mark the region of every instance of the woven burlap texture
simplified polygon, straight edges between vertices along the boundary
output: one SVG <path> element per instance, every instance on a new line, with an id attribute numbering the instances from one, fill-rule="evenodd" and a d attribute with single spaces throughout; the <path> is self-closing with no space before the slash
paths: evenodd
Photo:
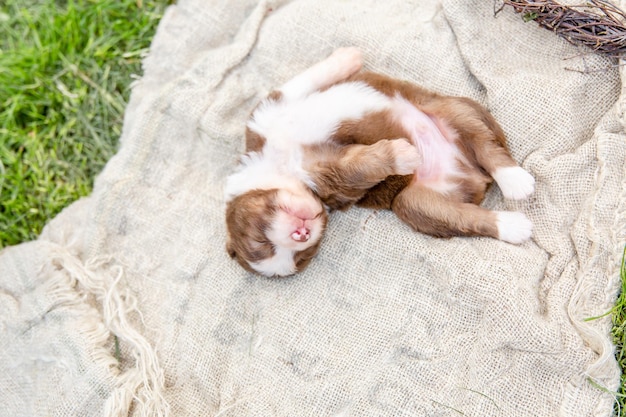
<path id="1" fill-rule="evenodd" d="M 120 149 L 98 178 L 92 195 L 73 204 L 49 223 L 39 240 L 5 249 L 0 255 L 0 416 L 46 416 L 610 416 L 614 397 L 597 386 L 616 391 L 620 375 L 610 338 L 610 316 L 590 321 L 611 309 L 618 291 L 620 256 L 626 239 L 624 75 L 608 60 L 579 49 L 506 7 L 495 16 L 493 1 L 356 0 L 224 1 L 183 0 L 166 11 L 145 61 L 143 78 L 135 84 L 126 113 Z M 514 158 L 537 178 L 536 192 L 525 202 L 505 201 L 496 186 L 488 192 L 484 207 L 524 211 L 535 224 L 532 241 L 518 246 L 487 238 L 438 239 L 414 233 L 390 212 L 359 209 L 332 213 L 320 253 L 304 273 L 285 279 L 266 279 L 244 272 L 225 252 L 223 184 L 243 149 L 243 129 L 252 108 L 272 89 L 341 46 L 356 45 L 364 52 L 365 68 L 408 80 L 446 94 L 468 96 L 486 105 L 505 129 Z"/>

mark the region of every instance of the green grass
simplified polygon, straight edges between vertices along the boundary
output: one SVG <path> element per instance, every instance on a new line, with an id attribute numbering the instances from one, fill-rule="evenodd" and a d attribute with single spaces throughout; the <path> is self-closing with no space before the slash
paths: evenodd
<path id="1" fill-rule="evenodd" d="M 140 59 L 146 52 L 167 1 L 97 1 L 9 0 L 0 3 L 0 248 L 36 238 L 47 221 L 76 199 L 89 194 L 95 177 L 116 149 L 133 74 L 141 74 Z"/>
<path id="2" fill-rule="evenodd" d="M 89 194 L 95 176 L 115 151 L 121 131 L 123 112 L 130 92 L 129 86 L 134 74 L 141 74 L 140 59 L 147 50 L 158 22 L 168 1 L 99 1 L 9 0 L 0 3 L 0 248 L 36 238 L 47 221 L 76 199 Z M 626 267 L 622 267 L 623 288 L 615 307 L 613 335 L 617 348 L 616 356 L 622 368 L 626 367 L 625 335 L 626 321 Z M 626 379 L 622 373 L 622 387 L 617 395 L 616 412 L 623 411 L 626 404 Z"/>
<path id="3" fill-rule="evenodd" d="M 621 271 L 621 280 L 622 284 L 621 291 L 613 311 L 613 326 L 612 330 L 613 340 L 616 346 L 616 358 L 622 371 L 620 388 L 616 396 L 615 415 L 622 416 L 626 414 L 626 377 L 624 371 L 626 368 L 626 350 L 624 349 L 626 345 L 626 257 L 626 247 L 622 258 Z"/>

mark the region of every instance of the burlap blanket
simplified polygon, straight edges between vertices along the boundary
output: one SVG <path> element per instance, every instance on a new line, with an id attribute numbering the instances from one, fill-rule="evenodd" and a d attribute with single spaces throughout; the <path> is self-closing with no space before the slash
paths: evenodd
<path id="1" fill-rule="evenodd" d="M 0 416 L 31 416 L 610 416 L 619 376 L 609 335 L 610 317 L 587 321 L 610 310 L 619 287 L 618 267 L 626 235 L 624 92 L 621 73 L 606 59 L 585 53 L 506 8 L 495 16 L 493 1 L 354 0 L 234 1 L 183 0 L 166 12 L 145 62 L 145 74 L 134 88 L 125 120 L 120 150 L 101 173 L 91 196 L 76 203 L 52 220 L 37 241 L 6 249 L 0 255 Z M 536 177 L 537 190 L 527 202 L 505 201 L 496 186 L 489 191 L 484 206 L 524 211 L 536 225 L 532 241 L 518 246 L 487 238 L 437 239 L 414 233 L 389 212 L 358 209 L 332 214 L 320 254 L 303 274 L 284 279 L 268 279 L 246 273 L 224 251 L 223 185 L 243 148 L 243 129 L 250 111 L 267 92 L 340 46 L 355 45 L 363 50 L 367 69 L 409 80 L 442 93 L 472 97 L 488 107 L 506 130 L 514 158 Z"/>

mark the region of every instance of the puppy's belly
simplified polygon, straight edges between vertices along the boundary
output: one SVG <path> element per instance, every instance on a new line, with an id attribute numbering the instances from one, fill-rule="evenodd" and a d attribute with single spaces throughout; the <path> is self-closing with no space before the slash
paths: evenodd
<path id="1" fill-rule="evenodd" d="M 436 191 L 443 193 L 453 192 L 457 186 L 457 182 L 453 179 L 462 175 L 459 166 L 459 161 L 465 159 L 455 143 L 457 137 L 453 131 L 445 127 L 442 123 L 438 123 L 429 116 L 418 109 L 410 102 L 398 95 L 394 98 L 391 112 L 394 120 L 401 125 L 408 137 L 420 151 L 423 161 L 421 165 L 415 172 L 415 181 Z"/>

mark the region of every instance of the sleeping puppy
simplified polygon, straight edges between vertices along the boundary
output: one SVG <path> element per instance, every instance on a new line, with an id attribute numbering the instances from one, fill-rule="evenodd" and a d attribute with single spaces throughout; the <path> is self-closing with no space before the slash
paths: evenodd
<path id="1" fill-rule="evenodd" d="M 492 116 L 479 104 L 467 98 L 442 96 L 411 84 L 374 73 L 359 73 L 362 63 L 361 53 L 355 48 L 342 48 L 272 92 L 253 112 L 246 129 L 246 154 L 242 156 L 238 169 L 227 179 L 225 191 L 228 253 L 246 269 L 267 276 L 286 276 L 302 270 L 316 253 L 328 220 L 327 209 L 346 209 L 352 205 L 391 210 L 416 231 L 439 237 L 466 236 L 486 236 L 520 244 L 531 237 L 532 223 L 520 212 L 491 211 L 479 206 L 490 183 L 495 179 L 505 198 L 524 199 L 534 191 L 534 178 L 513 160 L 506 146 L 504 133 Z"/>

